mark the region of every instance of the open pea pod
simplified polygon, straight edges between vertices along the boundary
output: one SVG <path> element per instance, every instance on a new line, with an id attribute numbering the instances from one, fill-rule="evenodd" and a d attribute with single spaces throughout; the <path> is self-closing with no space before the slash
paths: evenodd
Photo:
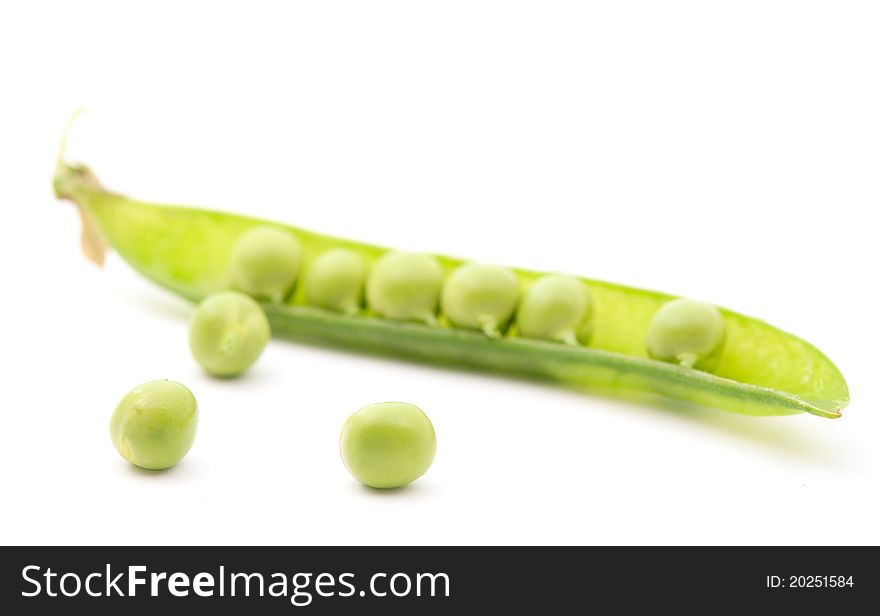
<path id="1" fill-rule="evenodd" d="M 264 305 L 275 333 L 299 340 L 350 347 L 368 352 L 391 354 L 416 360 L 535 377 L 605 392 L 630 393 L 648 392 L 716 408 L 752 415 L 778 415 L 804 412 L 835 419 L 849 400 L 847 384 L 836 366 L 813 345 L 761 321 L 722 308 L 727 334 L 726 347 L 712 373 L 650 359 L 646 354 L 644 340 L 649 321 L 656 310 L 673 296 L 590 279 L 582 279 L 591 291 L 595 308 L 594 332 L 588 347 L 517 338 L 515 328 L 504 337 L 496 340 L 474 331 L 453 328 L 442 317 L 436 326 L 380 319 L 367 310 L 352 316 L 306 307 L 301 284 L 286 305 Z M 78 205 L 83 224 L 83 252 L 100 265 L 108 244 L 145 277 L 194 302 L 230 286 L 227 274 L 228 256 L 234 241 L 250 226 L 272 224 L 288 230 L 298 237 L 304 249 L 303 271 L 307 272 L 313 258 L 329 248 L 344 247 L 357 251 L 370 265 L 386 252 L 384 248 L 239 215 L 185 207 L 157 205 L 134 200 L 104 189 L 87 167 L 59 162 L 53 184 L 58 197 L 69 199 Z M 542 273 L 515 269 L 524 289 Z M 455 258 L 437 256 L 447 275 L 464 261 Z"/>

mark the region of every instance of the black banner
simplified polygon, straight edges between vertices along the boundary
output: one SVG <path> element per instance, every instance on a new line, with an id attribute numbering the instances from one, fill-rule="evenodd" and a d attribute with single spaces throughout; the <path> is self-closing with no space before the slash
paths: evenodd
<path id="1" fill-rule="evenodd" d="M 497 610 L 534 611 L 610 608 L 623 611 L 652 604 L 659 608 L 706 613 L 717 608 L 808 608 L 851 609 L 878 603 L 880 577 L 879 548 L 785 547 L 618 548 L 604 547 L 168 547 L 2 547 L 0 606 L 6 614 L 52 613 L 127 614 L 191 614 L 221 606 L 257 614 L 332 614 L 364 609 L 390 614 L 444 614 L 481 605 Z"/>

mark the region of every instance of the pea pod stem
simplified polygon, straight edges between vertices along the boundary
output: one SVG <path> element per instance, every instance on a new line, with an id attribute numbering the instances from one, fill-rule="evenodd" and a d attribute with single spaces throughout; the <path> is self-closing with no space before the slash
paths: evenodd
<path id="1" fill-rule="evenodd" d="M 693 368 L 699 358 L 695 354 L 691 353 L 685 353 L 678 356 L 678 361 L 680 365 L 686 368 Z"/>
<path id="2" fill-rule="evenodd" d="M 487 337 L 495 339 L 496 338 L 500 338 L 501 334 L 499 327 L 499 325 L 494 317 L 488 316 L 484 316 L 480 318 L 481 330 Z"/>
<path id="3" fill-rule="evenodd" d="M 495 325 L 482 331 L 457 328 L 432 314 L 426 322 L 403 322 L 379 318 L 367 309 L 351 314 L 308 307 L 300 284 L 287 304 L 264 306 L 275 334 L 307 342 L 337 346 L 421 361 L 550 380 L 579 388 L 608 392 L 648 392 L 698 404 L 751 415 L 782 415 L 803 412 L 826 418 L 837 418 L 850 398 L 845 380 L 829 358 L 803 340 L 756 319 L 722 309 L 728 336 L 724 353 L 712 373 L 686 367 L 686 357 L 678 365 L 650 359 L 644 349 L 644 335 L 651 317 L 672 295 L 583 278 L 595 302 L 595 316 L 589 346 L 539 341 L 519 337 L 514 326 L 502 334 Z M 231 245 L 242 232 L 257 225 L 274 224 L 295 234 L 302 243 L 307 271 L 309 259 L 329 249 L 342 247 L 357 251 L 371 267 L 388 249 L 254 218 L 187 207 L 157 205 L 137 201 L 104 189 L 89 168 L 59 161 L 54 181 L 56 196 L 75 202 L 83 219 L 83 252 L 99 266 L 109 245 L 145 277 L 194 302 L 214 293 L 229 288 L 225 265 Z M 437 255 L 446 276 L 465 261 Z M 526 270 L 513 270 L 521 282 L 529 285 L 543 274 Z"/>
<path id="4" fill-rule="evenodd" d="M 557 340 L 561 343 L 570 346 L 577 346 L 578 343 L 576 334 L 574 330 L 570 329 L 566 329 L 558 334 Z"/>

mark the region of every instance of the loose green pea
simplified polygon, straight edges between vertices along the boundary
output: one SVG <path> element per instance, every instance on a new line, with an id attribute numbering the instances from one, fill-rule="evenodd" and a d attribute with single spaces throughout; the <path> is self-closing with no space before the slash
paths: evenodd
<path id="1" fill-rule="evenodd" d="M 358 481 L 372 488 L 396 488 L 416 480 L 426 472 L 432 463 L 436 452 L 436 436 L 431 422 L 421 409 L 411 404 L 399 402 L 385 402 L 366 406 L 351 415 L 344 424 L 340 439 L 340 452 L 344 465 Z"/>
<path id="2" fill-rule="evenodd" d="M 702 302 L 686 299 L 675 299 L 664 304 L 652 317 L 646 335 L 646 348 L 652 358 L 706 370 L 711 369 L 717 361 L 726 336 L 724 319 L 716 307 Z"/>
<path id="3" fill-rule="evenodd" d="M 588 339 L 592 329 L 592 300 L 588 289 L 582 282 L 570 276 L 555 274 L 549 274 L 541 277 L 528 289 L 518 311 L 517 320 L 519 334 L 523 337 L 576 344 L 579 337 Z"/>
<path id="4" fill-rule="evenodd" d="M 500 266 L 476 264 L 465 264 L 454 271 L 444 285 L 441 305 L 444 313 L 455 326 L 482 329 L 489 337 L 496 337 L 500 335 L 500 329 L 511 319 L 517 304 L 519 293 L 519 283 L 515 274 L 509 269 Z"/>
<path id="5" fill-rule="evenodd" d="M 305 279 L 305 292 L 307 304 L 348 314 L 355 314 L 361 305 L 365 272 L 365 264 L 361 256 L 349 249 L 338 248 L 326 251 L 317 257 L 310 267 Z"/>
<path id="6" fill-rule="evenodd" d="M 301 259 L 301 250 L 299 241 L 290 233 L 277 227 L 269 226 L 259 226 L 250 229 L 242 234 L 236 241 L 231 249 L 228 268 L 230 278 L 234 287 L 258 299 L 280 304 L 291 291 L 298 275 Z"/>
<path id="7" fill-rule="evenodd" d="M 428 254 L 403 252 L 389 252 L 378 260 L 368 278 L 367 285 L 367 300 L 370 308 L 379 315 L 392 319 L 421 321 L 434 323 L 439 298 L 443 282 L 443 271 L 437 259 Z"/>
<path id="8" fill-rule="evenodd" d="M 199 304 L 190 322 L 189 342 L 192 355 L 205 371 L 214 376 L 229 377 L 243 373 L 258 359 L 271 335 L 269 322 L 261 306 L 251 297 L 235 291 L 223 291 L 210 296 Z"/>
<path id="9" fill-rule="evenodd" d="M 198 408 L 195 398 L 189 389 L 177 382 L 165 380 L 145 382 L 126 394 L 115 409 L 110 422 L 110 433 L 113 444 L 121 456 L 136 466 L 153 470 L 165 469 L 175 465 L 186 455 L 194 442 L 198 420 Z"/>

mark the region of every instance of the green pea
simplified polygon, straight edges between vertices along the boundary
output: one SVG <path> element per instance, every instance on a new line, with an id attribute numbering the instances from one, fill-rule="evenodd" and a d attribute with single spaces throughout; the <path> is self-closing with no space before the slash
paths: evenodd
<path id="1" fill-rule="evenodd" d="M 348 314 L 354 314 L 358 312 L 362 300 L 363 286 L 365 275 L 365 266 L 363 258 L 354 251 L 343 248 L 327 250 L 317 257 L 310 267 L 305 279 L 305 292 L 307 304 Z"/>
<path id="2" fill-rule="evenodd" d="M 645 339 L 647 351 L 652 358 L 706 370 L 711 369 L 717 361 L 726 337 L 724 320 L 719 310 L 714 306 L 705 303 L 687 299 L 675 299 L 664 304 L 654 315 L 649 324 Z"/>
<path id="3" fill-rule="evenodd" d="M 519 335 L 528 338 L 557 341 L 575 345 L 580 337 L 589 338 L 592 328 L 592 300 L 588 289 L 581 281 L 573 277 L 559 274 L 549 274 L 541 277 L 529 287 L 520 305 L 517 317 Z"/>
<path id="4" fill-rule="evenodd" d="M 110 433 L 113 444 L 121 456 L 133 464 L 146 469 L 157 470 L 168 468 L 178 463 L 189 451 L 195 439 L 198 420 L 198 408 L 195 398 L 189 389 L 177 382 L 165 380 L 145 382 L 126 394 L 115 409 L 110 422 Z"/>
<path id="5" fill-rule="evenodd" d="M 259 226 L 250 229 L 242 234 L 231 247 L 228 269 L 230 278 L 234 287 L 258 299 L 275 303 L 281 303 L 291 291 L 298 275 L 301 259 L 301 251 L 300 244 L 296 237 L 281 228 L 270 226 Z"/>
<path id="6" fill-rule="evenodd" d="M 437 306 L 443 282 L 443 271 L 436 258 L 428 254 L 404 252 L 389 252 L 382 256 L 375 264 L 367 282 L 367 300 L 371 309 L 379 315 L 392 319 L 421 321 L 431 323 L 435 322 Z"/>
<path id="7" fill-rule="evenodd" d="M 411 404 L 399 402 L 385 402 L 366 406 L 351 415 L 344 424 L 340 439 L 340 452 L 344 465 L 358 481 L 372 488 L 396 488 L 407 484 L 417 479 L 427 471 L 434 459 L 436 448 L 436 438 L 432 424 L 422 410 Z"/>
<path id="8" fill-rule="evenodd" d="M 261 306 L 251 297 L 235 291 L 223 291 L 210 296 L 199 304 L 190 322 L 189 342 L 192 355 L 205 371 L 214 376 L 229 377 L 243 373 L 259 358 L 271 334 L 269 322 Z"/>
<path id="9" fill-rule="evenodd" d="M 519 284 L 517 276 L 509 269 L 500 266 L 476 264 L 466 264 L 456 269 L 445 283 L 442 295 L 442 309 L 444 313 L 453 324 L 460 327 L 482 329 L 489 337 L 498 337 L 503 326 L 511 319 L 517 304 L 519 293 Z"/>

